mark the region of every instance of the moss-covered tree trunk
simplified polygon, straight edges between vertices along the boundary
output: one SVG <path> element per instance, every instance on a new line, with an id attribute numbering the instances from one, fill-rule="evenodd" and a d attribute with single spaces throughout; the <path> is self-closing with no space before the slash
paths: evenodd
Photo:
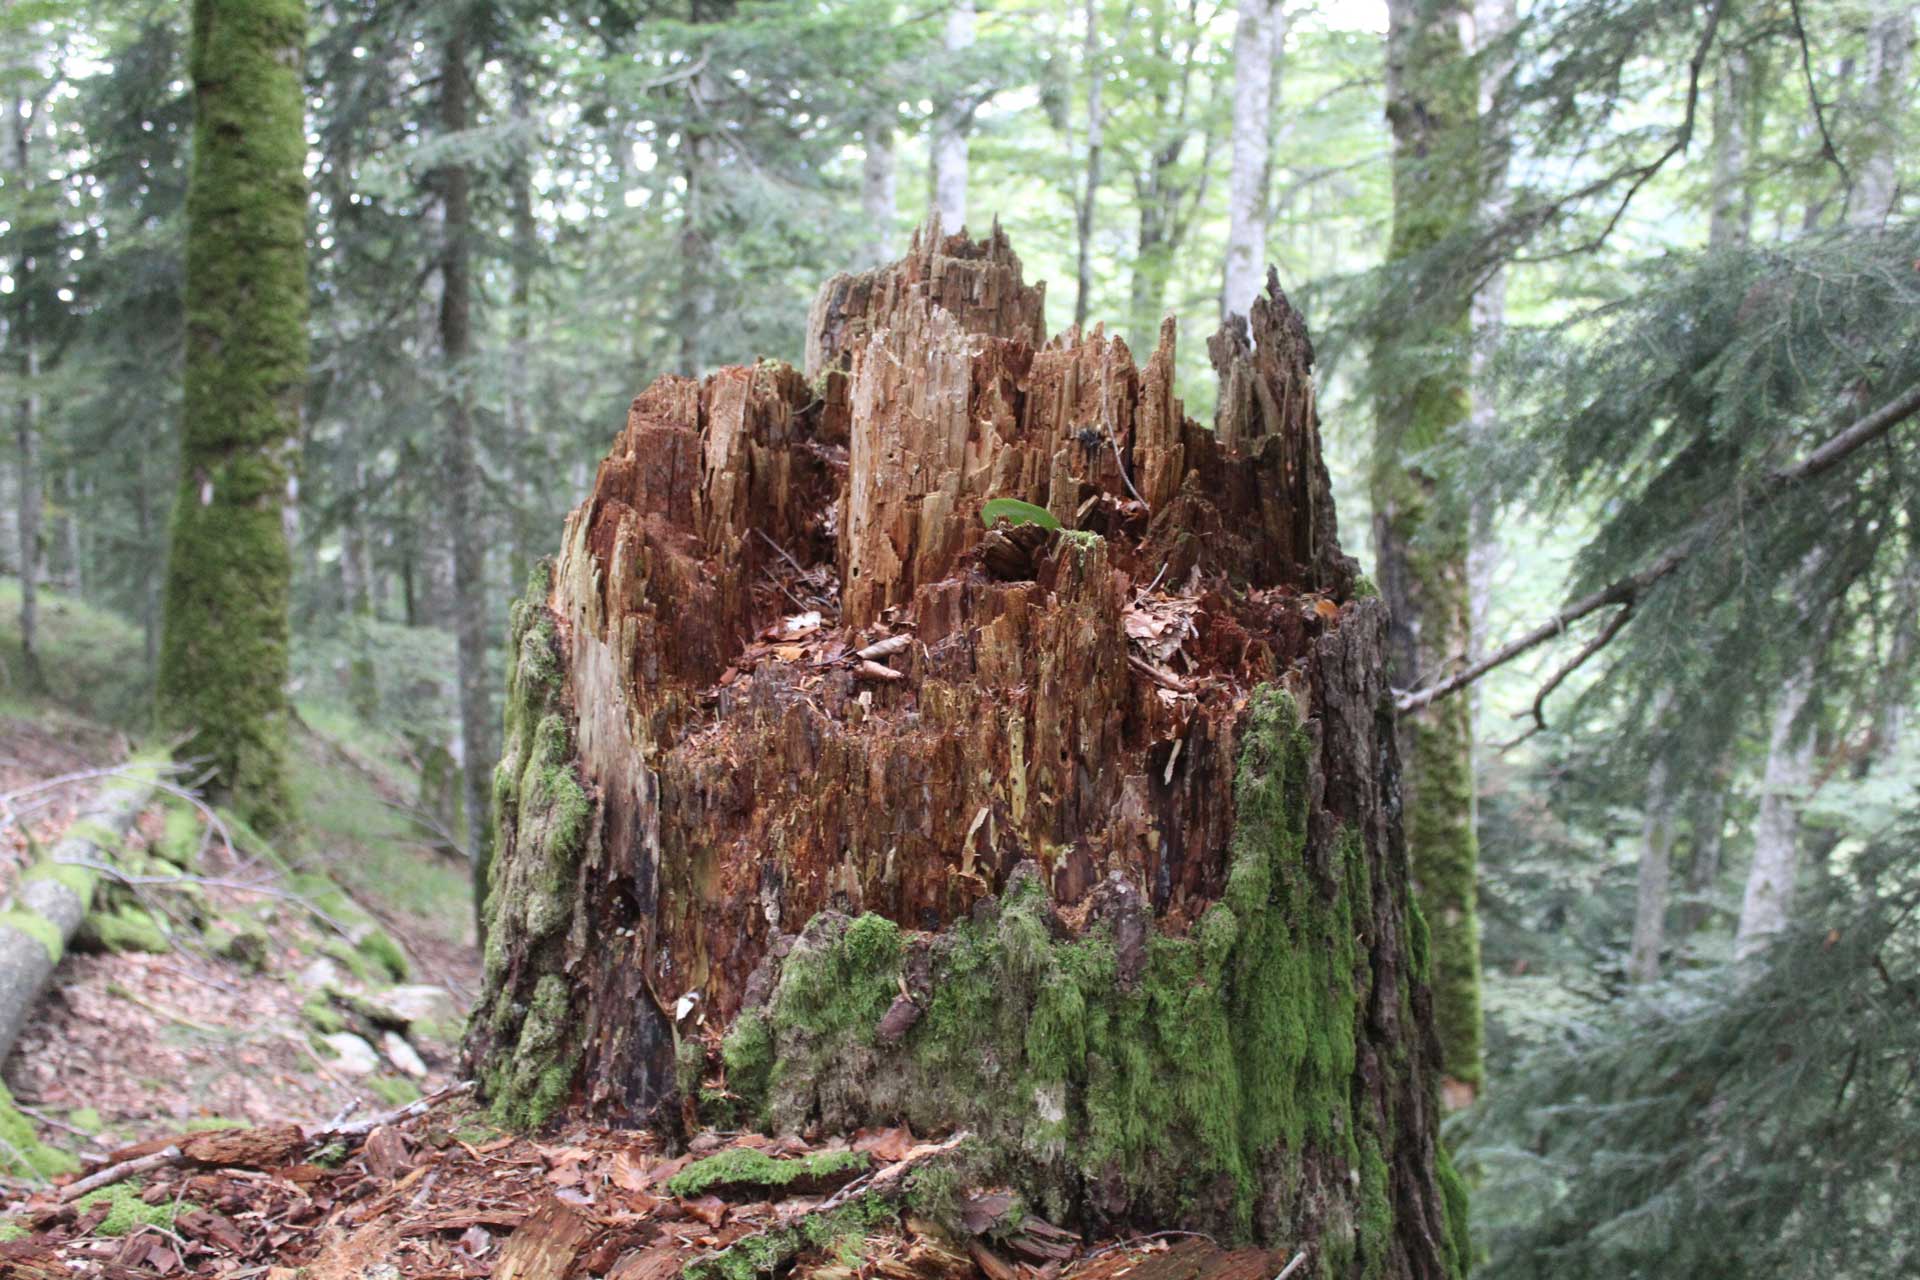
<path id="1" fill-rule="evenodd" d="M 1465 0 L 1393 0 L 1389 5 L 1389 119 L 1393 133 L 1393 228 L 1388 261 L 1415 282 L 1380 308 L 1385 320 L 1375 349 L 1376 425 L 1372 490 L 1377 577 L 1392 616 L 1389 647 L 1395 685 L 1416 688 L 1447 674 L 1466 658 L 1470 638 L 1469 509 L 1437 454 L 1469 416 L 1471 277 L 1458 270 L 1456 238 L 1470 229 L 1478 201 L 1477 79 L 1463 40 L 1473 13 Z M 1442 699 L 1402 720 L 1399 741 L 1405 766 L 1404 815 L 1417 893 L 1431 930 L 1436 1012 L 1451 1103 L 1471 1101 L 1481 1081 L 1481 1025 L 1471 704 L 1467 698 Z"/>
<path id="2" fill-rule="evenodd" d="M 526 1125 L 568 1106 L 677 1131 L 700 1121 L 789 1131 L 907 1120 L 918 1133 L 971 1130 L 981 1168 L 1011 1181 L 1055 1220 L 1193 1228 L 1309 1248 L 1319 1275 L 1444 1276 L 1464 1270 L 1463 1207 L 1436 1141 L 1439 1062 L 1431 1027 L 1424 928 L 1408 897 L 1380 602 L 1361 593 L 1337 541 L 1304 328 L 1276 287 L 1210 345 L 1223 390 L 1214 432 L 1187 419 L 1173 394 L 1173 324 L 1144 363 L 1101 331 L 1043 341 L 1042 295 L 998 232 L 985 241 L 920 234 L 902 263 L 826 284 L 812 312 L 809 378 L 780 363 L 658 380 L 637 398 L 551 569 L 517 608 L 482 997 L 468 1047 L 497 1116 Z M 1007 497 L 1040 506 L 1065 529 L 982 522 L 983 503 Z"/>
<path id="3" fill-rule="evenodd" d="M 193 731 L 182 752 L 212 761 L 216 787 L 258 826 L 274 826 L 285 813 L 289 594 L 291 563 L 283 520 L 290 502 L 301 403 L 307 370 L 303 59 L 306 21 L 304 0 L 194 0 L 191 61 L 196 103 L 186 254 L 187 341 L 181 486 L 171 532 L 157 706 L 164 725 Z"/>

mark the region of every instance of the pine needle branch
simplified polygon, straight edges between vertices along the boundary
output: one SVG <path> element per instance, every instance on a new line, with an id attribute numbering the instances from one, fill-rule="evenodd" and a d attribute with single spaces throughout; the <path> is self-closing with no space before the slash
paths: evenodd
<path id="1" fill-rule="evenodd" d="M 1714 540 L 1731 508 L 1730 498 L 1711 508 L 1650 564 L 1569 604 L 1551 618 L 1492 653 L 1431 686 L 1398 695 L 1395 709 L 1403 715 L 1420 709 L 1474 683 L 1483 676 L 1563 634 L 1571 625 L 1611 605 L 1632 605 Z M 1768 472 L 1748 495 L 1744 507 L 1747 514 L 1763 509 L 1791 489 L 1831 471 L 1860 449 L 1920 411 L 1920 384 L 1915 384 L 1891 401 L 1832 436 L 1798 463 Z M 1610 640 L 1621 629 L 1615 626 L 1605 636 Z"/>

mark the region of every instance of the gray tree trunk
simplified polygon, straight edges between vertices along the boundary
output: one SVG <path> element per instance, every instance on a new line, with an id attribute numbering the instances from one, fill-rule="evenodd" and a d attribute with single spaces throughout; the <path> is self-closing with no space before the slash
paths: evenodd
<path id="1" fill-rule="evenodd" d="M 470 168 L 458 159 L 442 168 L 436 176 L 444 212 L 439 335 L 449 390 L 446 412 L 447 523 L 451 546 L 464 815 L 469 853 L 474 861 L 477 894 L 484 894 L 493 752 L 493 718 L 487 673 L 485 551 L 479 526 L 480 482 L 471 404 L 472 320 Z M 453 138 L 469 127 L 472 95 L 466 29 L 455 23 L 442 50 L 438 110 L 442 138 Z"/>
<path id="2" fill-rule="evenodd" d="M 1863 103 L 1867 134 L 1864 159 L 1858 164 L 1847 220 L 1856 227 L 1876 228 L 1884 224 L 1895 210 L 1899 191 L 1896 163 L 1899 157 L 1901 140 L 1899 125 L 1907 105 L 1909 54 L 1914 40 L 1913 6 L 1900 0 L 1871 0 L 1867 41 Z"/>
<path id="3" fill-rule="evenodd" d="M 1753 212 L 1753 199 L 1747 173 L 1749 154 L 1749 103 L 1751 71 L 1746 53 L 1730 46 L 1722 57 L 1713 86 L 1711 112 L 1711 189 L 1709 245 L 1716 248 L 1745 243 L 1749 237 Z"/>
<path id="4" fill-rule="evenodd" d="M 974 104 L 959 97 L 943 106 L 934 119 L 931 142 L 933 199 L 943 230 L 950 234 L 961 230 L 966 224 L 969 169 L 968 136 Z M 947 16 L 944 41 L 948 55 L 956 60 L 972 48 L 975 36 L 975 0 L 954 0 Z"/>
<path id="5" fill-rule="evenodd" d="M 1754 857 L 1746 883 L 1734 947 L 1736 960 L 1744 961 L 1759 954 L 1787 926 L 1800 859 L 1801 805 L 1812 774 L 1814 732 L 1806 715 L 1817 677 L 1817 660 L 1811 655 L 1799 659 L 1781 686 L 1773 711 L 1760 803 L 1754 826 Z"/>
<path id="6" fill-rule="evenodd" d="M 1102 102 L 1104 67 L 1101 54 L 1098 15 L 1098 0 L 1087 0 L 1085 7 L 1086 34 L 1083 59 L 1088 77 L 1088 114 L 1087 159 L 1083 188 L 1076 212 L 1077 256 L 1074 326 L 1083 330 L 1089 314 L 1092 285 L 1091 247 L 1096 200 L 1101 181 L 1101 169 L 1104 140 L 1104 107 Z"/>
<path id="7" fill-rule="evenodd" d="M 30 691 L 45 688 L 37 647 L 37 593 L 40 564 L 40 523 L 43 501 L 37 461 L 38 406 L 38 353 L 29 310 L 32 291 L 29 282 L 33 266 L 24 225 L 13 228 L 21 246 L 13 266 L 15 294 L 12 340 L 17 345 L 21 392 L 15 407 L 15 430 L 19 458 L 18 527 L 21 594 L 19 617 L 23 655 L 22 681 Z M 14 168 L 22 193 L 32 190 L 31 137 L 34 105 L 22 96 L 15 100 L 13 118 Z"/>
<path id="8" fill-rule="evenodd" d="M 858 265 L 863 269 L 871 269 L 885 264 L 893 258 L 894 225 L 897 217 L 897 189 L 894 121 L 890 113 L 877 116 L 868 124 L 862 176 L 862 208 L 867 234 Z"/>
<path id="9" fill-rule="evenodd" d="M 1246 316 L 1264 282 L 1271 170 L 1273 102 L 1286 23 L 1278 0 L 1238 0 L 1234 47 L 1234 92 L 1229 189 L 1229 225 L 1221 303 L 1222 321 L 1234 315 Z"/>
<path id="10" fill-rule="evenodd" d="M 1674 808 L 1668 759 L 1658 757 L 1650 767 L 1644 802 L 1643 832 L 1636 887 L 1636 907 L 1627 970 L 1629 981 L 1636 984 L 1656 981 L 1660 975 L 1660 956 L 1665 943 L 1665 923 L 1670 889 L 1671 857 L 1674 834 Z"/>

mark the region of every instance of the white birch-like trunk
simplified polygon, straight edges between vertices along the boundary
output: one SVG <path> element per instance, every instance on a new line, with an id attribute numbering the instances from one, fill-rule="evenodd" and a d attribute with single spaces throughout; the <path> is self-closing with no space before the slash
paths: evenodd
<path id="1" fill-rule="evenodd" d="M 859 264 L 863 268 L 879 267 L 889 262 L 894 258 L 893 240 L 897 211 L 896 161 L 894 142 L 894 128 L 891 120 L 876 117 L 867 127 L 862 174 L 862 210 L 866 233 Z"/>
<path id="2" fill-rule="evenodd" d="M 1811 654 L 1799 659 L 1783 683 L 1774 707 L 1761 797 L 1754 825 L 1754 855 L 1745 888 L 1734 948 L 1736 960 L 1744 961 L 1760 953 L 1787 925 L 1800 859 L 1801 805 L 1813 771 L 1813 727 L 1803 720 L 1817 679 L 1817 657 Z"/>
<path id="3" fill-rule="evenodd" d="M 1285 26 L 1279 0 L 1238 0 L 1234 48 L 1234 93 L 1229 190 L 1229 226 L 1221 304 L 1222 319 L 1247 315 L 1262 286 L 1265 266 L 1272 149 L 1272 105 Z"/>
<path id="4" fill-rule="evenodd" d="M 972 103 L 957 99 L 943 107 L 934 120 L 931 140 L 933 199 L 943 230 L 951 235 L 965 227 L 968 183 L 968 134 L 972 111 Z M 944 44 L 949 57 L 957 59 L 973 46 L 975 26 L 975 0 L 955 0 L 947 16 Z"/>
<path id="5" fill-rule="evenodd" d="M 1665 922 L 1670 892 L 1671 856 L 1674 836 L 1673 799 L 1670 789 L 1670 768 L 1665 756 L 1656 759 L 1650 767 L 1644 803 L 1643 835 L 1636 886 L 1636 905 L 1627 971 L 1629 981 L 1636 984 L 1656 981 L 1660 974 L 1660 958 L 1665 942 Z"/>
<path id="6" fill-rule="evenodd" d="M 1709 247 L 1722 248 L 1747 242 L 1752 222 L 1753 201 L 1747 175 L 1749 149 L 1748 126 L 1748 99 L 1750 72 L 1746 53 L 1731 47 L 1723 55 L 1713 86 L 1711 113 L 1711 169 Z"/>
<path id="7" fill-rule="evenodd" d="M 1856 227 L 1873 228 L 1883 226 L 1896 208 L 1899 188 L 1896 166 L 1901 142 L 1899 123 L 1905 109 L 1910 50 L 1914 40 L 1913 7 L 1901 0 L 1871 0 L 1864 74 L 1863 106 L 1866 126 L 1865 157 L 1858 165 L 1847 220 Z"/>
<path id="8" fill-rule="evenodd" d="M 1486 438 L 1497 428 L 1499 409 L 1492 385 L 1491 364 L 1504 324 L 1508 280 L 1504 269 L 1496 270 L 1476 293 L 1470 310 L 1474 334 L 1471 376 L 1472 404 L 1469 421 L 1469 438 L 1477 442 Z M 1503 55 L 1486 57 L 1481 70 L 1479 105 L 1487 136 L 1488 167 L 1483 204 L 1488 222 L 1499 220 L 1509 205 L 1508 168 L 1509 141 L 1495 98 L 1511 70 L 1512 58 Z M 1478 657 L 1483 647 L 1493 580 L 1502 555 L 1489 505 L 1476 494 L 1471 504 L 1467 571 L 1469 599 L 1469 657 Z M 1510 31 L 1517 17 L 1516 0 L 1477 0 L 1474 11 L 1476 51 L 1484 55 Z"/>

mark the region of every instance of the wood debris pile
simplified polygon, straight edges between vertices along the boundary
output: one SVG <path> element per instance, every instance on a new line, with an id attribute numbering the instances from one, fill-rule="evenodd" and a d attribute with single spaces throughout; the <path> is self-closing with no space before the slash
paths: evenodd
<path id="1" fill-rule="evenodd" d="M 1287 1260 L 1282 1253 L 1224 1250 L 1203 1237 L 1159 1236 L 1093 1243 L 1020 1210 L 1013 1196 L 997 1188 L 956 1194 L 953 1223 L 943 1230 L 909 1208 L 910 1176 L 956 1150 L 966 1137 L 923 1143 L 903 1128 L 875 1129 L 815 1142 L 750 1134 L 701 1134 L 683 1154 L 668 1156 L 656 1136 L 644 1130 L 576 1130 L 547 1141 L 493 1132 L 464 1102 L 422 1103 L 361 1122 L 303 1128 L 290 1124 L 162 1138 L 114 1153 L 107 1165 L 12 1205 L 2 1220 L 24 1233 L 0 1243 L 0 1280 L 214 1276 L 243 1280 L 343 1280 L 347 1277 L 660 1280 L 725 1274 L 726 1252 L 792 1236 L 799 1248 L 765 1253 L 781 1274 L 825 1280 L 1076 1280 L 1232 1280 L 1275 1275 Z M 747 1175 L 676 1179 L 705 1160 L 742 1157 L 797 1165 L 831 1155 L 822 1173 L 779 1188 Z M 865 1199 L 885 1204 L 885 1212 L 861 1214 L 861 1232 L 811 1244 L 803 1227 Z"/>

